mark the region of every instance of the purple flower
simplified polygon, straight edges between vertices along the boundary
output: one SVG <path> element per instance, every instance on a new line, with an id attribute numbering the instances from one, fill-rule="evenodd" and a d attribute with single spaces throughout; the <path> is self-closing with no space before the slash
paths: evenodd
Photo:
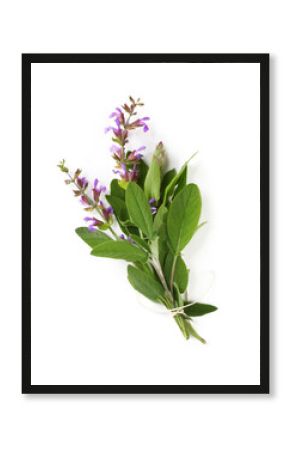
<path id="1" fill-rule="evenodd" d="M 94 201 L 97 202 L 99 201 L 100 196 L 102 192 L 106 192 L 106 187 L 100 184 L 98 179 L 95 179 L 94 182 L 94 188 L 92 189 Z"/>
<path id="2" fill-rule="evenodd" d="M 146 146 L 142 145 L 144 146 L 142 146 L 135 150 L 136 154 L 137 153 L 141 152 L 146 149 Z"/>
<path id="3" fill-rule="evenodd" d="M 104 131 L 106 132 L 104 133 L 110 132 L 108 131 L 113 131 L 113 133 L 114 133 L 116 137 L 120 137 L 122 134 L 122 130 L 119 125 L 118 128 L 112 127 L 114 126 L 108 126 L 110 127 L 106 127 Z"/>
<path id="4" fill-rule="evenodd" d="M 110 115 L 109 118 L 114 118 L 118 119 L 119 122 L 124 122 L 124 115 L 121 109 L 117 107 Z"/>
<path id="5" fill-rule="evenodd" d="M 132 238 L 130 237 L 132 236 L 127 236 L 127 238 L 124 234 L 120 234 L 120 239 L 125 240 L 126 240 L 131 243 L 132 243 L 134 242 Z"/>
<path id="6" fill-rule="evenodd" d="M 110 118 L 115 118 L 115 120 L 114 120 L 117 127 L 109 126 L 104 129 L 105 133 L 106 133 L 112 130 L 115 135 L 115 136 L 120 138 L 123 136 L 123 132 L 122 125 L 124 124 L 125 120 L 124 115 L 121 110 L 122 109 L 117 108 L 110 116 Z"/>
<path id="7" fill-rule="evenodd" d="M 78 177 L 76 181 L 77 181 L 78 186 L 82 189 L 86 189 L 88 185 L 88 181 L 87 181 L 86 177 Z"/>
<path id="8" fill-rule="evenodd" d="M 132 161 L 136 160 L 140 160 L 143 156 L 144 155 L 139 152 L 142 152 L 146 147 L 144 146 L 139 147 L 139 148 L 134 150 L 129 154 L 128 159 L 128 160 Z"/>
<path id="9" fill-rule="evenodd" d="M 114 126 L 109 126 L 104 129 L 105 133 L 110 132 L 108 131 L 113 131 L 113 132 L 117 138 L 118 137 L 122 136 L 122 130 L 120 120 L 118 118 L 114 120 L 117 126 L 117 128 L 113 127 Z"/>
<path id="10" fill-rule="evenodd" d="M 113 208 L 110 206 L 106 208 L 102 201 L 100 201 L 99 204 L 99 206 L 106 221 L 109 221 L 113 213 Z"/>
<path id="11" fill-rule="evenodd" d="M 127 178 L 127 174 L 128 174 L 127 170 L 126 165 L 125 163 L 122 163 L 118 170 L 114 170 L 113 168 L 113 173 L 118 174 L 122 177 L 121 178 L 126 180 Z"/>
<path id="12" fill-rule="evenodd" d="M 150 120 L 150 118 L 148 117 L 144 117 L 139 119 L 135 122 L 138 127 L 143 127 L 143 131 L 146 132 L 150 129 L 149 128 L 147 124 L 146 125 L 146 121 Z"/>
<path id="13" fill-rule="evenodd" d="M 127 168 L 126 164 L 124 163 L 122 163 L 120 169 L 118 170 L 113 170 L 113 173 L 118 174 L 120 175 L 121 179 L 122 179 L 129 182 L 130 181 L 137 181 L 138 177 L 138 171 L 137 166 L 135 163 L 132 168 Z"/>
<path id="14" fill-rule="evenodd" d="M 107 133 L 112 130 L 113 130 L 115 129 L 111 126 L 107 126 L 109 127 L 105 127 L 104 132 Z"/>
<path id="15" fill-rule="evenodd" d="M 136 166 L 135 164 L 130 172 L 130 181 L 137 181 L 138 177 L 138 173 L 137 164 Z"/>
<path id="16" fill-rule="evenodd" d="M 152 214 L 156 214 L 157 210 L 157 207 L 153 205 L 156 203 L 156 199 L 153 197 L 154 198 L 150 198 L 148 202 L 150 206 L 150 209 Z"/>
<path id="17" fill-rule="evenodd" d="M 80 198 L 80 202 L 84 205 L 86 206 L 90 205 L 89 201 L 86 195 L 82 195 Z"/>
<path id="18" fill-rule="evenodd" d="M 87 222 L 91 222 L 88 226 L 89 231 L 94 232 L 92 231 L 96 231 L 96 227 L 99 227 L 105 223 L 103 222 L 98 219 L 94 217 L 86 217 L 83 219 Z"/>
<path id="19" fill-rule="evenodd" d="M 112 155 L 114 159 L 121 160 L 123 156 L 123 150 L 122 148 L 117 146 L 118 145 L 112 145 L 110 150 L 111 150 Z"/>

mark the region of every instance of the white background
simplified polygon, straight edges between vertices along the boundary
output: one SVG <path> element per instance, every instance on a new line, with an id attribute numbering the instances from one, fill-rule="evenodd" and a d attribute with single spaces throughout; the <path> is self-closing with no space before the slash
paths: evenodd
<path id="1" fill-rule="evenodd" d="M 288 1 L 232 2 L 228 1 L 195 3 L 183 1 L 166 5 L 148 2 L 137 13 L 133 2 L 111 2 L 102 6 L 93 2 L 51 2 L 47 4 L 35 1 L 19 2 L 2 2 L 1 13 L 1 125 L 1 157 L 3 196 L 3 211 L 1 225 L 2 286 L 1 299 L 1 404 L 2 420 L 1 443 L 3 448 L 44 449 L 115 448 L 146 449 L 150 446 L 172 449 L 184 446 L 207 448 L 240 449 L 258 447 L 271 450 L 280 440 L 285 448 L 289 446 L 288 425 L 289 384 L 290 368 L 288 355 L 289 329 L 289 238 L 290 220 L 288 211 L 289 199 L 289 87 L 290 70 L 289 57 Z M 20 293 L 20 219 L 21 67 L 20 52 L 39 52 L 156 51 L 165 52 L 271 52 L 271 146 L 272 204 L 271 219 L 272 231 L 271 258 L 272 274 L 271 292 L 272 296 L 271 317 L 272 333 L 271 396 L 214 395 L 184 396 L 24 396 L 20 394 Z M 123 23 L 131 25 L 127 30 Z"/>
<path id="2" fill-rule="evenodd" d="M 32 384 L 259 384 L 259 345 L 260 333 L 259 324 L 260 284 L 259 193 L 260 75 L 259 64 L 32 64 Z M 140 130 L 133 134 L 132 145 L 147 144 L 145 155 L 148 161 L 155 146 L 161 138 L 167 149 L 169 165 L 179 168 L 197 149 L 200 153 L 191 161 L 188 179 L 197 182 L 202 192 L 203 206 L 202 220 L 208 220 L 183 253 L 191 271 L 189 290 L 190 299 L 217 304 L 219 312 L 195 321 L 197 329 L 209 342 L 205 347 L 195 340 L 186 341 L 168 314 L 159 315 L 153 305 L 132 289 L 126 278 L 126 262 L 90 257 L 89 248 L 74 234 L 74 228 L 84 225 L 83 218 L 87 214 L 63 182 L 64 177 L 56 167 L 56 162 L 64 156 L 72 170 L 80 165 L 91 181 L 97 177 L 108 185 L 112 177 L 113 161 L 110 156 L 111 137 L 103 133 L 110 111 L 131 93 L 135 98 L 139 95 L 146 103 L 141 115 L 151 115 L 150 130 L 146 135 Z"/>

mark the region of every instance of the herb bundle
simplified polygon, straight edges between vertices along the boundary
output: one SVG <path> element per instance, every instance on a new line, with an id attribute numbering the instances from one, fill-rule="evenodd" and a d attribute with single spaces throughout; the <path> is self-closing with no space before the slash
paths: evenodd
<path id="1" fill-rule="evenodd" d="M 143 158 L 144 146 L 136 149 L 132 148 L 129 141 L 130 133 L 139 128 L 147 133 L 149 117 L 138 117 L 137 110 L 144 105 L 140 100 L 129 97 L 129 101 L 113 112 L 110 116 L 114 124 L 106 128 L 105 133 L 111 133 L 113 143 L 111 151 L 115 164 L 113 172 L 117 176 L 111 181 L 110 192 L 96 178 L 91 189 L 87 179 L 81 175 L 80 168 L 71 174 L 63 159 L 58 166 L 67 176 L 65 183 L 73 186 L 74 195 L 78 197 L 89 215 L 84 218 L 88 226 L 75 229 L 77 235 L 91 247 L 92 256 L 122 259 L 130 263 L 127 268 L 129 281 L 134 289 L 152 301 L 162 304 L 171 314 L 186 339 L 192 336 L 205 344 L 205 340 L 192 327 L 192 317 L 201 316 L 216 310 L 216 306 L 192 301 L 187 292 L 189 273 L 181 253 L 202 224 L 199 223 L 202 204 L 201 196 L 198 186 L 192 183 L 187 184 L 187 161 L 178 172 L 174 168 L 164 173 L 165 151 L 162 141 L 157 145 L 148 167 Z"/>

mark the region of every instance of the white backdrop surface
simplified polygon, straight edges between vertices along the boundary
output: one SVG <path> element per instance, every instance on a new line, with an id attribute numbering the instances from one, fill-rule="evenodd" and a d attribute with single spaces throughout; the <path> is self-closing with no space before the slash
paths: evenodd
<path id="1" fill-rule="evenodd" d="M 32 64 L 32 384 L 259 384 L 259 110 L 260 80 L 259 64 Z M 151 116 L 150 131 L 133 133 L 136 146 L 146 144 L 145 158 L 149 160 L 155 145 L 162 139 L 166 147 L 170 166 L 179 167 L 198 149 L 198 155 L 190 162 L 189 179 L 200 186 L 203 198 L 203 219 L 208 222 L 193 239 L 183 254 L 191 270 L 189 290 L 190 297 L 219 306 L 218 312 L 195 320 L 196 327 L 209 343 L 205 347 L 195 340 L 185 341 L 169 314 L 157 314 L 152 304 L 132 289 L 126 278 L 126 264 L 122 261 L 95 258 L 89 255 L 89 249 L 74 233 L 75 228 L 84 224 L 83 217 L 87 215 L 64 183 L 64 177 L 55 166 L 63 156 L 72 170 L 80 166 L 91 181 L 97 177 L 108 185 L 111 178 L 113 161 L 110 157 L 110 137 L 104 133 L 110 111 L 127 99 L 128 95 L 139 96 L 146 102 L 141 115 Z"/>

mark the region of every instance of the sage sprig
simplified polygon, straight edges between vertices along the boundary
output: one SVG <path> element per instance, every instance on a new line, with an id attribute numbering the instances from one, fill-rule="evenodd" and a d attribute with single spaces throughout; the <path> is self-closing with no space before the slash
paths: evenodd
<path id="1" fill-rule="evenodd" d="M 81 176 L 81 169 L 71 174 L 63 159 L 58 166 L 66 176 L 65 183 L 73 186 L 74 195 L 80 199 L 85 211 L 92 214 L 84 218 L 88 226 L 76 228 L 76 233 L 90 247 L 92 256 L 120 259 L 129 262 L 127 269 L 128 279 L 133 288 L 150 300 L 160 304 L 169 311 L 186 339 L 192 336 L 205 343 L 193 327 L 192 318 L 210 313 L 216 310 L 215 306 L 194 301 L 189 296 L 187 291 L 189 271 L 182 256 L 182 252 L 200 226 L 200 220 L 202 205 L 201 192 L 195 183 L 187 183 L 187 174 L 188 160 L 178 171 L 174 168 L 164 172 L 165 149 L 162 141 L 157 144 L 149 166 L 143 159 L 144 146 L 133 148 L 130 144 L 130 133 L 139 128 L 147 133 L 149 117 L 138 117 L 137 110 L 144 105 L 140 100 L 129 97 L 129 101 L 120 107 L 116 108 L 110 116 L 114 123 L 105 129 L 106 133 L 110 132 L 112 141 L 111 151 L 115 164 L 113 171 L 116 177 L 112 179 L 109 192 L 96 178 L 91 188 L 87 179 Z"/>

